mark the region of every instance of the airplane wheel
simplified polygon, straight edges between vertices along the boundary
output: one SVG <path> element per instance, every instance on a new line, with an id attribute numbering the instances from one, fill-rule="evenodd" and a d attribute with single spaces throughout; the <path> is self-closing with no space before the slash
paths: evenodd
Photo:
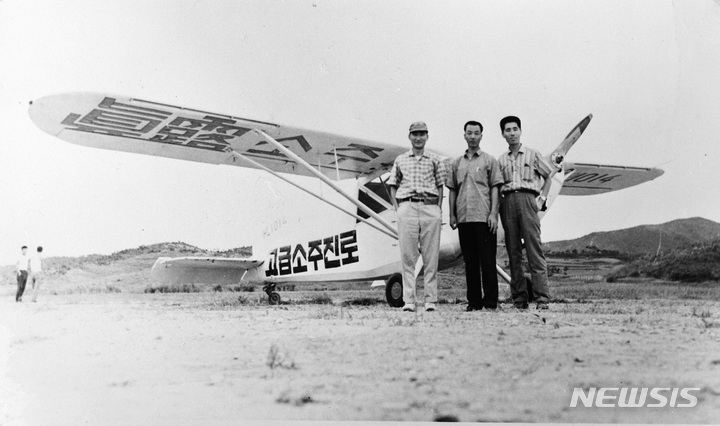
<path id="1" fill-rule="evenodd" d="M 281 301 L 281 297 L 279 293 L 275 292 L 271 292 L 269 295 L 269 303 L 272 305 L 279 305 Z"/>
<path id="2" fill-rule="evenodd" d="M 524 276 L 525 281 L 527 290 L 528 298 L 528 302 L 530 303 L 534 301 L 535 299 L 533 289 L 533 285 L 531 277 L 531 275 L 526 273 Z"/>
<path id="3" fill-rule="evenodd" d="M 388 304 L 392 307 L 402 307 L 404 304 L 403 298 L 403 294 L 402 275 L 397 272 L 389 277 L 386 281 L 386 297 Z"/>

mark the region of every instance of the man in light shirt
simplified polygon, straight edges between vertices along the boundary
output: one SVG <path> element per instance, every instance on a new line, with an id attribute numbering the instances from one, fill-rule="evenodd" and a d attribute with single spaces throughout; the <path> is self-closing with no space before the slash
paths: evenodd
<path id="1" fill-rule="evenodd" d="M 32 302 L 36 302 L 39 291 L 41 280 L 43 276 L 42 267 L 42 255 L 43 247 L 38 245 L 37 249 L 37 253 L 32 256 L 29 260 L 29 264 L 30 274 L 28 279 L 31 283 L 33 288 Z"/>
<path id="2" fill-rule="evenodd" d="M 17 285 L 16 302 L 22 302 L 22 296 L 24 292 L 28 277 L 28 265 L 27 246 L 22 246 L 21 250 L 21 254 L 16 262 L 17 280 Z"/>
<path id="3" fill-rule="evenodd" d="M 498 158 L 504 182 L 500 189 L 502 195 L 500 209 L 500 214 L 505 233 L 505 240 L 511 272 L 511 293 L 514 307 L 520 309 L 528 309 L 528 302 L 532 297 L 537 303 L 537 309 L 547 309 L 550 298 L 548 286 L 547 265 L 542 249 L 540 221 L 538 213 L 546 208 L 545 204 L 555 169 L 539 152 L 520 143 L 522 132 L 520 119 L 515 116 L 508 116 L 499 121 L 502 134 L 508 144 L 508 150 Z M 532 294 L 529 294 L 522 267 L 523 245 L 525 249 L 532 278 Z"/>
<path id="4" fill-rule="evenodd" d="M 441 205 L 443 197 L 443 188 L 446 178 L 447 172 L 441 159 L 436 155 L 428 152 L 424 149 L 428 139 L 428 128 L 424 122 L 414 122 L 409 129 L 409 138 L 412 149 L 396 157 L 387 183 L 390 187 L 391 200 L 397 215 L 400 251 L 402 266 L 404 311 L 414 312 L 416 308 L 416 285 L 415 268 L 418 258 L 422 255 L 425 292 L 424 307 L 427 312 L 435 311 L 437 299 L 437 274 L 439 255 L 441 223 Z"/>

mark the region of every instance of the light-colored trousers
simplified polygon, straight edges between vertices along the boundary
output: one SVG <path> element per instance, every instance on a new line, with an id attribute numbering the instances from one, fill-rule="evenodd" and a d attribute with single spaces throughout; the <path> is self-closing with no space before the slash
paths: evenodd
<path id="1" fill-rule="evenodd" d="M 39 291 L 43 277 L 43 271 L 33 272 L 31 271 L 27 281 L 32 284 L 33 292 L 32 298 L 32 302 L 36 302 Z"/>
<path id="2" fill-rule="evenodd" d="M 421 202 L 404 202 L 399 204 L 397 214 L 400 250 L 402 265 L 403 289 L 403 299 L 405 303 L 416 304 L 416 287 L 415 266 L 419 257 L 422 256 L 423 262 L 423 276 L 425 295 L 425 303 L 437 303 L 437 277 L 440 243 L 441 219 L 441 208 L 436 204 L 427 205 Z"/>

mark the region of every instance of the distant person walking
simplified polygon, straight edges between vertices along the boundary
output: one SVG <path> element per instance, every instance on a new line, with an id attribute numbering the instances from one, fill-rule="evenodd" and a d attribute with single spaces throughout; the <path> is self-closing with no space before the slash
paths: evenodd
<path id="1" fill-rule="evenodd" d="M 28 277 L 28 264 L 29 260 L 27 254 L 27 246 L 21 246 L 21 254 L 16 261 L 17 283 L 16 302 L 21 302 L 27 281 Z"/>
<path id="2" fill-rule="evenodd" d="M 547 264 L 542 250 L 539 211 L 546 209 L 545 204 L 551 184 L 551 177 L 556 171 L 538 152 L 521 144 L 520 139 L 522 134 L 520 118 L 513 116 L 506 116 L 500 122 L 500 127 L 509 149 L 498 158 L 503 177 L 503 184 L 500 189 L 502 194 L 500 214 L 505 233 L 505 241 L 511 272 L 511 294 L 515 308 L 527 310 L 530 297 L 524 277 L 522 262 L 522 252 L 524 243 L 532 281 L 532 292 L 538 309 L 547 309 L 550 298 L 548 289 Z"/>
<path id="3" fill-rule="evenodd" d="M 476 121 L 468 121 L 464 127 L 464 137 L 468 147 L 465 153 L 452 162 L 446 185 L 449 190 L 449 224 L 452 229 L 458 229 L 459 240 L 465 265 L 468 304 L 466 311 L 472 311 L 485 309 L 496 310 L 498 301 L 498 284 L 496 268 L 497 236 L 499 201 L 499 187 L 503 182 L 498 160 L 480 149 L 483 132 L 483 125 Z"/>
<path id="4" fill-rule="evenodd" d="M 30 275 L 28 279 L 31 283 L 33 290 L 32 302 L 36 302 L 43 276 L 42 265 L 42 257 L 43 247 L 38 245 L 37 251 L 34 255 L 30 257 L 29 262 Z"/>
<path id="5" fill-rule="evenodd" d="M 428 138 L 428 128 L 424 122 L 417 122 L 410 125 L 408 137 L 413 149 L 396 157 L 387 183 L 390 185 L 391 199 L 397 215 L 399 242 L 402 265 L 404 311 L 414 312 L 416 308 L 416 285 L 415 268 L 418 258 L 422 254 L 425 297 L 425 311 L 430 312 L 436 310 L 437 294 L 437 273 L 439 257 L 441 222 L 441 205 L 443 197 L 443 187 L 448 173 L 439 156 L 424 151 Z"/>

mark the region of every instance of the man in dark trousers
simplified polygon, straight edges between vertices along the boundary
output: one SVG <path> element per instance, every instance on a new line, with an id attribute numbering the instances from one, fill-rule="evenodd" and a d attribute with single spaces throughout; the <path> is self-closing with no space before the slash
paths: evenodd
<path id="1" fill-rule="evenodd" d="M 21 302 L 27 281 L 28 277 L 28 267 L 29 259 L 27 255 L 27 246 L 22 246 L 21 250 L 21 254 L 16 262 L 17 281 L 17 285 L 16 302 Z"/>
<path id="2" fill-rule="evenodd" d="M 539 213 L 544 207 L 551 184 L 551 177 L 556 171 L 550 163 L 537 151 L 521 144 L 520 139 L 522 134 L 520 118 L 513 116 L 507 116 L 500 121 L 500 127 L 509 149 L 498 158 L 503 178 L 503 184 L 500 189 L 501 197 L 500 215 L 505 234 L 505 241 L 511 272 L 511 291 L 514 307 L 520 309 L 528 309 L 529 296 L 522 265 L 522 251 L 524 242 L 532 281 L 532 291 L 538 309 L 547 309 L 550 298 L 548 288 L 547 265 L 542 249 Z"/>
<path id="3" fill-rule="evenodd" d="M 483 125 L 476 121 L 468 121 L 464 127 L 464 136 L 468 147 L 465 153 L 452 162 L 446 185 L 449 189 L 449 225 L 454 229 L 458 228 L 459 240 L 465 265 L 468 304 L 466 311 L 472 311 L 485 309 L 496 310 L 498 300 L 498 285 L 496 269 L 497 237 L 496 233 L 498 224 L 499 195 L 498 188 L 503 182 L 498 162 L 495 158 L 480 149 L 483 132 Z"/>

